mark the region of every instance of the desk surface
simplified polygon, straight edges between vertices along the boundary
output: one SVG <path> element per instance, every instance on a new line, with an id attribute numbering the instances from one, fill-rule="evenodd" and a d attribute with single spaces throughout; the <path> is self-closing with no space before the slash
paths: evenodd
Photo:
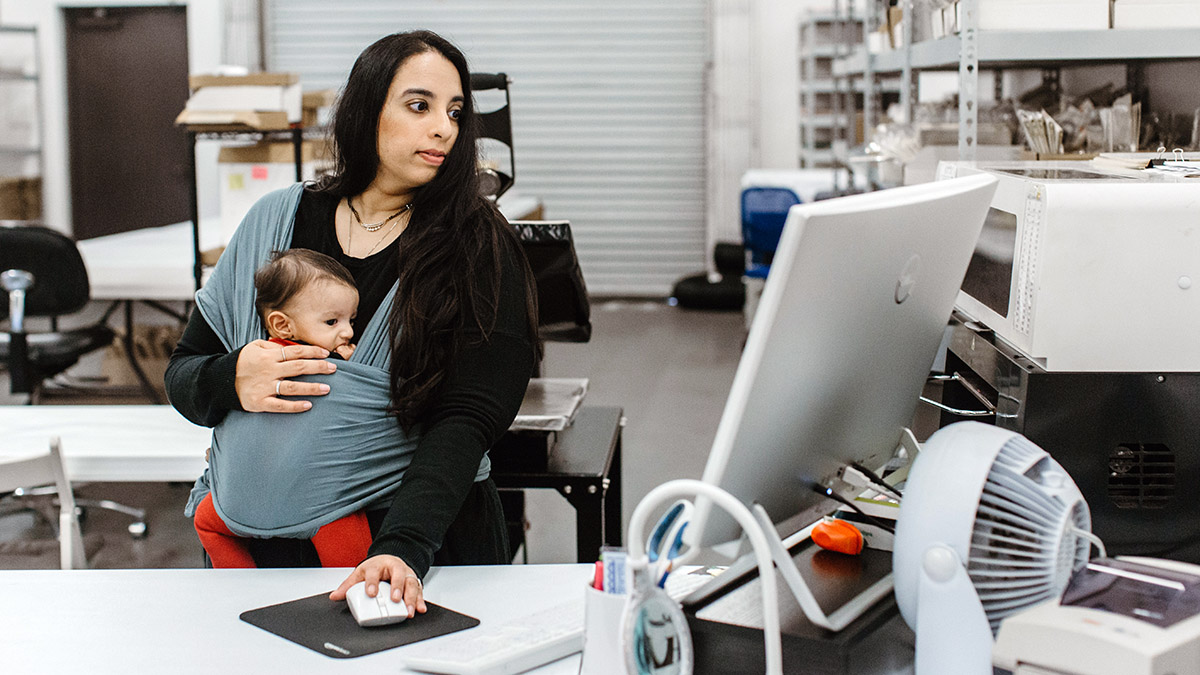
<path id="1" fill-rule="evenodd" d="M 73 481 L 88 482 L 123 481 L 134 482 L 193 481 L 205 470 L 204 454 L 210 443 L 212 430 L 192 424 L 167 404 L 137 406 L 0 406 L 0 428 L 3 432 L 0 456 L 24 456 L 44 452 L 52 436 L 61 436 L 68 477 Z M 535 478 L 549 476 L 578 476 L 595 478 L 607 475 L 619 431 L 620 408 L 586 407 L 579 411 L 574 425 L 563 432 L 563 441 L 551 456 L 548 471 L 507 475 L 498 481 L 511 486 L 530 487 Z"/>
<path id="2" fill-rule="evenodd" d="M 192 226 L 190 221 L 104 236 L 78 242 L 88 272 L 92 298 L 96 300 L 128 300 L 191 301 L 194 295 Z M 541 205 L 540 199 L 510 191 L 499 200 L 498 205 L 502 213 L 510 219 L 523 218 Z M 210 250 L 221 245 L 219 219 L 201 218 L 201 250 Z"/>
<path id="3" fill-rule="evenodd" d="M 0 571 L 0 660 L 6 673 L 371 673 L 409 673 L 402 667 L 404 647 L 352 659 L 332 659 L 239 620 L 240 612 L 332 590 L 346 576 L 348 569 L 230 570 L 154 570 Z M 591 565 L 517 565 L 513 566 L 437 568 L 424 582 L 428 600 L 479 618 L 485 624 L 510 621 L 582 595 Z M 579 655 L 567 657 L 533 672 L 548 675 L 577 675 Z"/>

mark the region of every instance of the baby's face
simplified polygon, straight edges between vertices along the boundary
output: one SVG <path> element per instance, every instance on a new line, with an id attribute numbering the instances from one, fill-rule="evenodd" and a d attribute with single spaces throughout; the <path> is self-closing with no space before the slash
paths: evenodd
<path id="1" fill-rule="evenodd" d="M 283 310 L 290 320 L 293 335 L 291 339 L 322 347 L 332 352 L 341 346 L 350 344 L 354 331 L 352 322 L 356 315 L 359 297 L 356 289 L 339 282 L 328 280 L 319 280 L 304 288 L 291 299 Z"/>

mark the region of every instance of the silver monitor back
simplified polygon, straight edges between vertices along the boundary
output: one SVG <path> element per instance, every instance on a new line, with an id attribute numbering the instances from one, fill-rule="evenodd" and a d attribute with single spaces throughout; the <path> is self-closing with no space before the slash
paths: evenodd
<path id="1" fill-rule="evenodd" d="M 903 428 L 909 426 L 982 227 L 997 180 L 983 176 L 974 176 L 795 206 L 790 211 L 701 480 L 723 488 L 746 504 L 760 503 L 776 523 L 793 516 L 821 499 L 811 486 L 828 484 L 843 466 L 856 461 L 875 469 L 892 457 Z M 741 530 L 729 516 L 712 510 L 710 501 L 699 497 L 693 520 L 686 533 L 691 543 L 708 546 L 735 539 Z"/>

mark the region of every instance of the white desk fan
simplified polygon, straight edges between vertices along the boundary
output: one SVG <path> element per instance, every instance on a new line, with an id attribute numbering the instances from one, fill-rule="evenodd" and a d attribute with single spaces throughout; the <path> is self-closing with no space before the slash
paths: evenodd
<path id="1" fill-rule="evenodd" d="M 939 430 L 923 445 L 907 481 L 896 530 L 893 558 L 895 593 L 902 615 L 916 633 L 916 674 L 991 675 L 993 635 L 1005 617 L 1060 595 L 1075 570 L 1086 564 L 1090 548 L 1090 514 L 1084 498 L 1066 471 L 1043 450 L 1016 432 L 976 422 L 961 422 Z"/>

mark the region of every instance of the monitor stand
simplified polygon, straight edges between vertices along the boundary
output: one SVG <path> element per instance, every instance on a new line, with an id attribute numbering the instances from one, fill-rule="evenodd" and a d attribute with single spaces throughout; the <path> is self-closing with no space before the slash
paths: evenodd
<path id="1" fill-rule="evenodd" d="M 797 567 L 789 550 L 809 537 L 817 523 L 813 523 L 788 537 L 786 541 L 781 539 L 770 517 L 761 505 L 753 504 L 752 511 L 769 546 L 772 559 L 808 620 L 818 626 L 833 631 L 840 631 L 893 590 L 893 576 L 889 573 L 833 611 L 828 613 L 821 607 L 809 586 Z M 909 461 L 894 475 L 898 480 L 903 478 L 919 451 L 919 445 L 909 428 L 902 428 L 897 450 L 904 453 Z"/>

